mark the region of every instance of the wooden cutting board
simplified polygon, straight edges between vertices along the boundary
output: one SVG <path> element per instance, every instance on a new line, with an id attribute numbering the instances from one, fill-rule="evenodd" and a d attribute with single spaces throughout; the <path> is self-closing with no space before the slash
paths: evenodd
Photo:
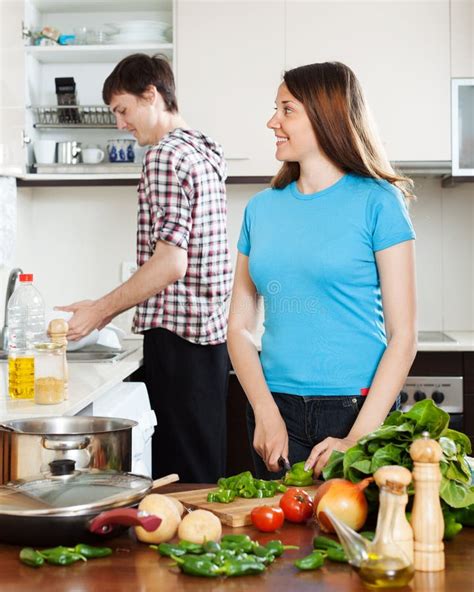
<path id="1" fill-rule="evenodd" d="M 208 493 L 216 490 L 216 486 L 212 488 L 204 489 L 192 490 L 167 494 L 179 500 L 186 508 L 193 509 L 205 509 L 210 511 L 217 515 L 223 524 L 233 527 L 247 526 L 251 524 L 250 512 L 257 506 L 268 505 L 278 507 L 282 494 L 280 493 L 273 497 L 256 499 L 235 498 L 235 500 L 227 504 L 215 503 L 217 502 L 210 503 L 206 502 Z M 318 487 L 317 485 L 303 487 L 313 498 Z"/>

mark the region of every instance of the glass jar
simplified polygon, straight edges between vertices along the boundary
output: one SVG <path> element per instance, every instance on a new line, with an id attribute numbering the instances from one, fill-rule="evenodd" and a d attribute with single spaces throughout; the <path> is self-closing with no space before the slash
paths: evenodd
<path id="1" fill-rule="evenodd" d="M 35 354 L 35 362 L 34 366 L 35 378 L 35 394 L 34 399 L 36 404 L 57 404 L 63 402 L 65 397 L 64 347 L 60 344 L 49 342 L 34 344 Z"/>

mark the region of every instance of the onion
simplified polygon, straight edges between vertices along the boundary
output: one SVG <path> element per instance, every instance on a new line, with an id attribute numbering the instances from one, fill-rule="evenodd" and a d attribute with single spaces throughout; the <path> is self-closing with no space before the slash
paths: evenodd
<path id="1" fill-rule="evenodd" d="M 347 480 L 338 478 L 330 479 L 318 488 L 317 492 L 314 498 L 314 516 L 322 531 L 329 533 L 335 531 L 331 522 L 328 517 L 324 514 L 324 510 L 329 509 L 336 517 L 355 530 L 359 530 L 364 524 L 367 518 L 368 510 L 368 504 L 364 492 L 365 488 L 374 480 L 371 476 L 358 483 L 353 483 Z"/>

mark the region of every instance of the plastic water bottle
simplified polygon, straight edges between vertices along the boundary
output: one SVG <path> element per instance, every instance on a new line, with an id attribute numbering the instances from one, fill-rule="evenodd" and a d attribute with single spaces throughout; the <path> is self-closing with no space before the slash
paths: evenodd
<path id="1" fill-rule="evenodd" d="M 20 274 L 19 279 L 19 284 L 10 298 L 8 304 L 8 347 L 9 369 L 9 394 L 12 399 L 34 399 L 34 342 L 45 341 L 45 321 L 44 302 L 40 293 L 33 285 L 33 274 Z"/>

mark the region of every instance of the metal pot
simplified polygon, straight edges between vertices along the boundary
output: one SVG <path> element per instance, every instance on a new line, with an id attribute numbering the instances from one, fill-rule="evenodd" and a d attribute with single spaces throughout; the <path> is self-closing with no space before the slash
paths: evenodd
<path id="1" fill-rule="evenodd" d="M 52 417 L 9 421 L 0 424 L 0 484 L 15 480 L 27 478 L 37 474 L 49 471 L 49 462 L 60 459 L 70 459 L 75 461 L 77 470 L 90 469 L 115 470 L 127 472 L 131 470 L 132 429 L 138 423 L 131 420 L 103 417 L 73 416 L 75 417 Z"/>
<path id="2" fill-rule="evenodd" d="M 57 143 L 57 162 L 61 164 L 78 164 L 80 161 L 80 155 L 82 150 L 80 142 L 74 141 L 64 141 Z"/>
<path id="3" fill-rule="evenodd" d="M 63 460 L 51 462 L 51 472 L 25 480 L 8 483 L 6 487 L 0 488 L 0 541 L 13 544 L 43 547 L 61 545 L 74 545 L 80 542 L 97 542 L 98 537 L 111 536 L 119 533 L 126 526 L 141 526 L 149 531 L 155 530 L 161 524 L 161 518 L 130 507 L 135 505 L 153 489 L 176 481 L 180 478 L 175 473 L 154 481 L 148 477 L 113 471 L 75 471 L 73 461 Z"/>

